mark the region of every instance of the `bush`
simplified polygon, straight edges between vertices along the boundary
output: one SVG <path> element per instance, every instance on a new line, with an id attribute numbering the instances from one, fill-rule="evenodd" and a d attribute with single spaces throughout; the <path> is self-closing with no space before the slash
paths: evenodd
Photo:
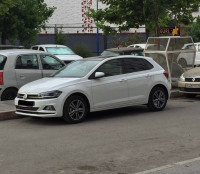
<path id="1" fill-rule="evenodd" d="M 65 45 L 66 45 L 66 40 L 67 40 L 66 36 L 61 29 L 60 31 L 56 33 L 56 41 L 55 39 L 56 44 Z"/>
<path id="2" fill-rule="evenodd" d="M 91 51 L 90 51 L 86 45 L 82 44 L 78 45 L 76 45 L 74 49 L 74 52 L 78 55 L 84 58 L 88 57 L 92 57 L 93 55 Z"/>

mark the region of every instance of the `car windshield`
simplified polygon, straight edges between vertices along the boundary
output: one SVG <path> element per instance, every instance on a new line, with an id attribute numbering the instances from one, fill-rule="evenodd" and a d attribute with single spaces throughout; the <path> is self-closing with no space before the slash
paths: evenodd
<path id="1" fill-rule="evenodd" d="M 117 56 L 121 54 L 117 52 L 109 51 L 106 50 L 102 52 L 101 56 Z"/>
<path id="2" fill-rule="evenodd" d="M 74 55 L 75 54 L 70 48 L 66 47 L 46 47 L 47 52 L 48 52 L 54 55 Z"/>
<path id="3" fill-rule="evenodd" d="M 75 61 L 69 64 L 63 68 L 59 70 L 59 71 L 52 75 L 52 77 L 75 77 L 79 78 L 83 77 L 89 73 L 100 61 L 100 60 L 82 60 L 78 61 Z"/>

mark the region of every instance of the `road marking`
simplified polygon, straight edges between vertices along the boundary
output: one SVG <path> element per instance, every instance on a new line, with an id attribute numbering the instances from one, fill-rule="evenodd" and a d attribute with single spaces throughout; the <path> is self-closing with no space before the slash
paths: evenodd
<path id="1" fill-rule="evenodd" d="M 200 157 L 196 158 L 184 161 L 179 162 L 172 164 L 167 165 L 152 169 L 141 172 L 135 173 L 136 174 L 150 174 L 150 173 L 159 171 L 170 168 L 177 166 L 179 166 L 191 163 L 196 161 L 200 161 Z"/>

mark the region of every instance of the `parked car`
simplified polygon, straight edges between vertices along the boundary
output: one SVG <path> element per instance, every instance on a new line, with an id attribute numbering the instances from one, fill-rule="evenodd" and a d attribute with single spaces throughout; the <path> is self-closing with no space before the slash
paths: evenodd
<path id="1" fill-rule="evenodd" d="M 64 64 L 67 64 L 75 60 L 83 59 L 82 58 L 82 57 L 74 53 L 69 47 L 62 45 L 47 44 L 45 45 L 35 45 L 31 47 L 31 49 L 36 50 L 44 51 L 54 55 L 60 59 L 66 63 Z"/>
<path id="2" fill-rule="evenodd" d="M 33 117 L 62 117 L 67 123 L 77 123 L 83 121 L 89 112 L 99 111 L 104 110 L 124 107 L 141 104 L 147 104 L 150 110 L 155 111 L 160 111 L 164 109 L 170 94 L 168 77 L 166 71 L 151 58 L 135 56 L 117 56 L 119 57 L 99 58 L 101 57 L 93 58 L 87 58 L 73 62 L 60 70 L 50 77 L 41 79 L 27 84 L 20 88 L 17 96 L 15 100 L 16 110 L 16 114 Z"/>
<path id="3" fill-rule="evenodd" d="M 182 49 L 182 53 L 181 51 L 177 58 L 177 62 L 184 68 L 188 66 L 192 66 L 193 64 L 193 56 L 195 56 L 195 58 L 194 65 L 200 65 L 200 42 L 196 43 L 193 43 L 185 44 Z M 196 51 L 195 55 L 193 54 L 195 53 L 191 52 L 192 50 Z M 190 52 L 187 52 L 188 49 Z"/>
<path id="4" fill-rule="evenodd" d="M 131 44 L 133 45 L 129 45 L 128 48 L 130 47 L 135 48 L 140 48 L 145 49 L 146 45 L 147 44 Z"/>
<path id="5" fill-rule="evenodd" d="M 133 48 L 129 47 L 131 48 L 123 47 L 119 47 L 121 48 L 111 48 L 104 50 L 101 54 L 101 56 L 112 56 L 127 55 L 142 56 L 144 56 L 144 49 L 138 48 Z"/>
<path id="6" fill-rule="evenodd" d="M 11 100 L 15 98 L 17 94 L 18 89 L 25 84 L 34 80 L 35 80 L 48 76 L 56 71 L 65 65 L 63 62 L 54 56 L 48 53 L 33 50 L 17 49 L 18 50 L 12 49 L 14 50 L 1 50 L 0 53 L 0 96 L 1 100 Z"/>
<path id="7" fill-rule="evenodd" d="M 183 73 L 180 78 L 178 82 L 178 86 L 181 93 L 183 93 L 188 97 L 194 97 L 198 94 L 200 94 L 200 67 L 196 67 L 194 68 L 193 68 Z"/>

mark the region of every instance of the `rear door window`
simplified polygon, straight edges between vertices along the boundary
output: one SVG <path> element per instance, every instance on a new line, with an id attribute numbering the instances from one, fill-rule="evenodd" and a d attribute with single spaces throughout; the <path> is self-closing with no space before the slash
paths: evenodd
<path id="1" fill-rule="evenodd" d="M 23 56 L 19 56 L 17 59 L 16 64 L 16 69 L 39 69 L 38 61 L 37 56 L 38 55 L 21 55 Z"/>
<path id="2" fill-rule="evenodd" d="M 34 50 L 38 50 L 38 48 L 39 47 L 35 46 L 31 48 Z"/>
<path id="3" fill-rule="evenodd" d="M 131 73 L 141 71 L 149 70 L 153 68 L 153 65 L 151 63 L 144 59 L 140 58 L 126 58 L 125 60 L 124 58 L 125 69 L 125 73 Z"/>
<path id="4" fill-rule="evenodd" d="M 6 57 L 1 55 L 0 56 L 0 70 L 3 70 L 4 68 L 4 66 L 6 62 Z"/>

